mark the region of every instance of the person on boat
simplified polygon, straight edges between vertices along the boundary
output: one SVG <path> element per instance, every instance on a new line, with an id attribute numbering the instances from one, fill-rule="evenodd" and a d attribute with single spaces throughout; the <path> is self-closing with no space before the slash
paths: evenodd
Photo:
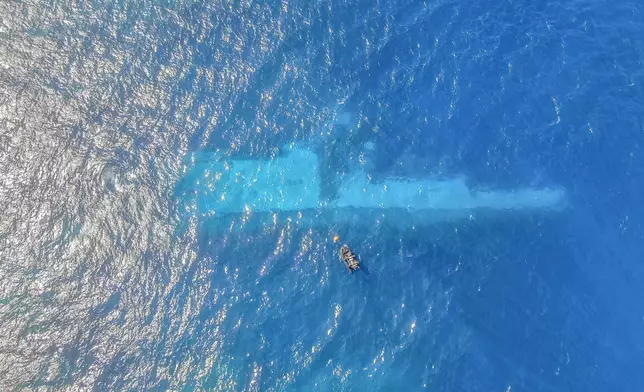
<path id="1" fill-rule="evenodd" d="M 348 245 L 344 244 L 340 249 L 339 254 L 341 259 L 344 263 L 348 270 L 352 273 L 360 268 L 359 262 L 354 253 L 349 249 Z"/>

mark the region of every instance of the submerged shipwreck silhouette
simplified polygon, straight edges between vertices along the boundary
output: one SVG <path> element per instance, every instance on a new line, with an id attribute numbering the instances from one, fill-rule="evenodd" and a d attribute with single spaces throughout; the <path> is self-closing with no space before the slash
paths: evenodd
<path id="1" fill-rule="evenodd" d="M 194 152 L 187 157 L 184 177 L 179 185 L 182 201 L 182 209 L 192 215 L 206 217 L 261 214 L 296 214 L 303 225 L 339 224 L 344 223 L 372 225 L 386 221 L 402 227 L 416 227 L 431 222 L 462 219 L 484 216 L 561 210 L 566 204 L 565 190 L 557 187 L 542 188 L 524 187 L 506 190 L 470 189 L 462 177 L 443 179 L 426 178 L 422 179 L 388 178 L 372 181 L 362 167 L 355 167 L 337 181 L 330 196 L 323 189 L 320 160 L 313 150 L 287 145 L 279 156 L 266 160 L 230 159 L 214 152 Z"/>

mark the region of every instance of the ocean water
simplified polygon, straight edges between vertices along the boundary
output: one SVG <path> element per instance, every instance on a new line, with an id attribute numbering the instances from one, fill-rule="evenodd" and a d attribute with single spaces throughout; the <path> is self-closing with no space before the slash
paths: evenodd
<path id="1" fill-rule="evenodd" d="M 638 1 L 311 1 L 71 1 L 12 0 L 0 2 L 0 390 L 105 391 L 635 391 L 644 389 L 644 206 L 644 6 Z M 360 222 L 304 224 L 296 212 L 287 216 L 234 217 L 224 220 L 182 208 L 189 194 L 181 185 L 191 169 L 190 154 L 218 153 L 234 159 L 273 159 L 281 146 L 298 143 L 319 151 L 324 160 L 323 185 L 330 187 L 351 161 L 361 161 L 375 177 L 446 178 L 462 175 L 473 189 L 561 186 L 569 200 L 565 210 L 481 215 L 405 229 L 394 225 L 360 226 Z M 369 272 L 349 275 L 338 258 L 335 233 L 353 248 Z"/>

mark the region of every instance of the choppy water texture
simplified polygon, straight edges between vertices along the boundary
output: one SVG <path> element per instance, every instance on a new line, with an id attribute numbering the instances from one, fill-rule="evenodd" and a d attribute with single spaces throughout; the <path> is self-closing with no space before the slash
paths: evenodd
<path id="1" fill-rule="evenodd" d="M 287 1 L 1 1 L 0 5 L 0 390 L 263 390 L 622 391 L 644 389 L 643 212 L 644 10 L 639 1 L 572 1 Z M 465 175 L 471 185 L 502 188 L 556 184 L 566 188 L 571 205 L 564 212 L 444 223 L 409 232 L 388 227 L 305 227 L 295 216 L 245 229 L 234 222 L 224 231 L 214 219 L 181 213 L 178 188 L 189 152 L 218 150 L 229 156 L 269 159 L 281 145 L 297 141 L 348 157 L 372 154 L 370 171 L 409 177 Z M 350 276 L 338 260 L 334 232 L 350 244 L 370 270 L 370 276 Z M 331 173 L 343 171 L 343 161 L 327 160 Z"/>

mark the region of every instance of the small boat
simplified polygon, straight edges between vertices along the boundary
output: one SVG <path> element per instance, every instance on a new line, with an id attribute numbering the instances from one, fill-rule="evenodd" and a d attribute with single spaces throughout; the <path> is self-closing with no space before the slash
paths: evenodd
<path id="1" fill-rule="evenodd" d="M 348 270 L 352 273 L 356 270 L 360 268 L 359 262 L 355 255 L 349 248 L 345 243 L 340 249 L 339 254 L 341 259 L 344 263 Z"/>

